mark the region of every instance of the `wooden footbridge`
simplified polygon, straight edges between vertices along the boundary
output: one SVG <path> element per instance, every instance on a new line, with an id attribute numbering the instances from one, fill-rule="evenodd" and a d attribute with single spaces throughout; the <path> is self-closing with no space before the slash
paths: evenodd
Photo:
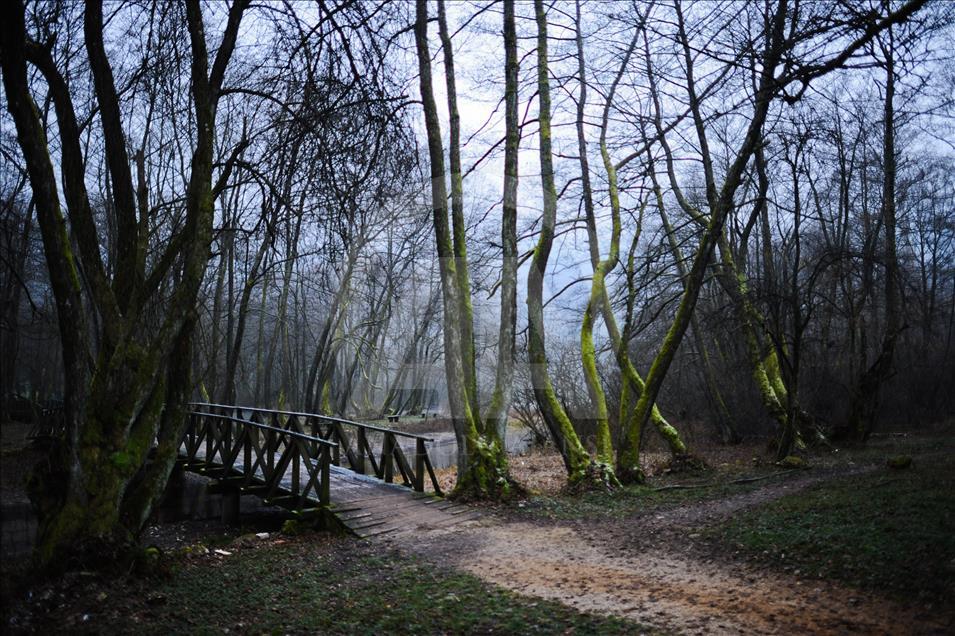
<path id="1" fill-rule="evenodd" d="M 321 518 L 361 537 L 401 534 L 427 528 L 451 526 L 477 517 L 478 513 L 469 507 L 445 500 L 428 454 L 429 437 L 334 417 L 288 411 L 206 403 L 192 403 L 178 463 L 183 469 L 216 479 L 216 489 L 236 496 L 246 494 L 260 496 L 266 504 L 280 506 L 303 518 Z"/>

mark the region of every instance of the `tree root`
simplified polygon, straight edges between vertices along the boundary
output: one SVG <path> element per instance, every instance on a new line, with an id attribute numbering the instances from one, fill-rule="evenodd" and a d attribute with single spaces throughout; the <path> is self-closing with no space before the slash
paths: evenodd
<path id="1" fill-rule="evenodd" d="M 507 459 L 498 442 L 487 443 L 480 439 L 474 449 L 474 453 L 465 474 L 459 475 L 457 483 L 449 498 L 458 501 L 503 501 L 516 497 L 526 496 L 526 491 L 512 479 L 509 473 Z"/>
<path id="2" fill-rule="evenodd" d="M 569 481 L 562 491 L 566 494 L 575 495 L 590 492 L 611 492 L 622 485 L 609 464 L 597 462 L 590 462 L 583 473 Z"/>

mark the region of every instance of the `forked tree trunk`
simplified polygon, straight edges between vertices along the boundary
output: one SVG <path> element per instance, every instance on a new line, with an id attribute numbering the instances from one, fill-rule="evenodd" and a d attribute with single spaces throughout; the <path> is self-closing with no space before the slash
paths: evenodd
<path id="1" fill-rule="evenodd" d="M 428 13 L 426 0 L 416 0 L 415 37 L 421 95 L 424 109 L 430 163 L 433 222 L 442 288 L 444 315 L 444 347 L 445 371 L 450 409 L 458 446 L 458 474 L 454 494 L 469 498 L 497 498 L 507 493 L 510 487 L 505 450 L 502 445 L 480 434 L 481 423 L 477 414 L 471 408 L 467 386 L 468 378 L 465 368 L 468 346 L 462 339 L 464 335 L 461 330 L 463 294 L 461 279 L 457 270 L 458 262 L 448 222 L 447 192 L 443 145 L 439 120 L 433 90 L 430 55 L 427 34 Z"/>
<path id="2" fill-rule="evenodd" d="M 551 106 L 548 63 L 547 22 L 542 0 L 534 0 L 538 36 L 537 59 L 537 79 L 539 96 L 540 160 L 543 195 L 543 210 L 540 233 L 528 275 L 527 290 L 528 324 L 528 351 L 532 384 L 541 414 L 562 457 L 571 483 L 579 482 L 587 477 L 591 459 L 581 442 L 566 412 L 558 400 L 549 375 L 545 344 L 545 329 L 543 311 L 543 282 L 553 241 L 556 221 L 557 201 L 553 167 L 550 112 Z"/>
<path id="3" fill-rule="evenodd" d="M 18 1 L 4 4 L 0 33 L 4 88 L 37 203 L 38 218 L 57 308 L 65 370 L 66 439 L 54 449 L 47 471 L 36 475 L 30 492 L 40 516 L 35 557 L 41 567 L 65 566 L 72 555 L 87 567 L 105 567 L 104 553 L 124 547 L 137 534 L 160 495 L 176 455 L 185 423 L 184 406 L 190 383 L 190 344 L 196 318 L 195 304 L 208 259 L 213 217 L 212 166 L 217 96 L 246 4 L 238 1 L 230 8 L 226 29 L 210 73 L 199 2 L 193 0 L 185 5 L 192 49 L 191 71 L 197 133 L 185 203 L 185 229 L 158 258 L 148 276 L 141 258 L 145 237 L 136 218 L 136 203 L 115 86 L 103 46 L 102 6 L 95 1 L 86 6 L 85 39 L 96 91 L 116 209 L 120 246 L 114 280 L 107 277 L 84 183 L 84 171 L 78 127 L 69 92 L 48 51 L 27 40 L 23 8 Z M 54 99 L 60 128 L 62 180 L 78 254 L 68 237 L 47 142 L 27 81 L 27 57 L 44 75 Z M 90 340 L 76 260 L 81 260 L 89 283 L 90 299 L 102 318 L 97 340 Z M 154 306 L 163 280 L 174 277 L 176 284 L 161 294 L 168 308 L 155 328 Z M 147 457 L 156 437 L 159 441 L 156 457 L 148 464 Z"/>
<path id="4" fill-rule="evenodd" d="M 609 254 L 605 260 L 601 260 L 594 216 L 585 131 L 583 125 L 587 94 L 586 67 L 581 29 L 580 2 L 575 2 L 576 20 L 576 37 L 580 91 L 577 114 L 578 147 L 580 158 L 588 226 L 588 240 L 593 271 L 589 298 L 584 311 L 580 333 L 580 344 L 582 365 L 595 427 L 596 448 L 595 461 L 605 466 L 609 475 L 614 473 L 614 448 L 609 423 L 609 416 L 606 397 L 597 368 L 597 359 L 593 334 L 595 321 L 606 296 L 606 278 L 618 264 L 621 227 L 619 197 L 616 170 L 610 159 L 605 143 L 608 115 L 620 76 L 615 77 L 604 107 L 600 138 L 600 150 L 608 179 L 612 226 Z M 632 44 L 620 67 L 625 68 L 633 48 Z"/>
<path id="5" fill-rule="evenodd" d="M 636 46 L 639 30 L 635 33 L 617 73 L 603 111 L 600 140 L 601 158 L 608 178 L 613 225 L 610 253 L 606 261 L 601 262 L 589 169 L 586 139 L 584 129 L 584 115 L 586 104 L 586 70 L 582 35 L 579 30 L 581 9 L 577 3 L 577 39 L 578 71 L 581 83 L 581 93 L 578 99 L 577 122 L 578 150 L 580 157 L 584 203 L 592 268 L 594 272 L 590 299 L 586 308 L 581 333 L 581 347 L 586 381 L 598 424 L 598 455 L 612 456 L 612 447 L 608 455 L 607 449 L 612 443 L 605 397 L 596 372 L 596 356 L 593 350 L 592 331 L 596 312 L 600 311 L 605 324 L 622 378 L 619 420 L 623 433 L 617 453 L 616 475 L 624 482 L 643 481 L 639 460 L 642 429 L 640 424 L 634 417 L 630 403 L 642 394 L 644 383 L 630 357 L 629 350 L 629 334 L 621 335 L 605 284 L 606 276 L 619 259 L 620 209 L 616 166 L 611 159 L 605 142 L 610 109 L 617 86 Z M 674 454 L 686 453 L 686 447 L 677 431 L 663 417 L 655 404 L 651 413 L 651 421 Z M 613 467 L 612 460 L 598 459 Z"/>

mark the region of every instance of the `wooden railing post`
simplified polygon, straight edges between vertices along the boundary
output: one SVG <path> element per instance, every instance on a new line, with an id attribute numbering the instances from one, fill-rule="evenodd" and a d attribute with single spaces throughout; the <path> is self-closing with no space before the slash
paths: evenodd
<path id="1" fill-rule="evenodd" d="M 328 507 L 330 504 L 330 455 L 328 446 L 323 444 L 321 447 L 321 481 L 319 495 L 320 504 L 324 507 Z"/>
<path id="2" fill-rule="evenodd" d="M 252 465 L 252 435 L 258 435 L 258 431 L 250 428 L 244 427 L 243 463 L 243 472 L 250 472 Z"/>
<path id="3" fill-rule="evenodd" d="M 290 437 L 286 440 L 286 444 L 290 446 L 294 444 L 295 448 L 292 457 L 292 486 L 291 491 L 292 495 L 296 495 L 300 494 L 300 465 L 301 445 L 297 443 Z"/>
<path id="4" fill-rule="evenodd" d="M 272 413 L 271 424 L 273 428 L 268 431 L 267 436 L 266 445 L 268 457 L 268 467 L 271 475 L 274 468 L 275 463 L 275 453 L 278 448 L 278 440 L 275 433 L 275 429 L 279 428 L 278 413 Z"/>
<path id="5" fill-rule="evenodd" d="M 419 437 L 416 441 L 415 466 L 414 485 L 414 490 L 420 492 L 424 492 L 424 482 L 425 462 L 426 452 L 424 440 Z"/>
<path id="6" fill-rule="evenodd" d="M 391 432 L 384 433 L 382 462 L 383 464 L 383 478 L 386 483 L 393 483 L 393 467 L 394 457 L 393 446 L 396 442 L 394 436 Z"/>
<path id="7" fill-rule="evenodd" d="M 259 429 L 247 429 L 246 433 L 247 437 L 246 439 L 248 447 L 248 451 L 244 455 L 246 470 L 251 466 L 251 459 L 252 437 L 255 436 L 255 441 L 261 441 L 261 437 Z M 252 411 L 249 420 L 260 424 L 264 423 L 261 417 L 257 411 Z"/>
<path id="8" fill-rule="evenodd" d="M 221 463 L 226 470 L 232 468 L 232 462 L 228 460 L 232 454 L 234 439 L 234 431 L 236 431 L 237 427 L 234 421 L 230 418 L 226 418 L 225 421 L 226 431 L 225 440 L 220 450 L 222 461 Z M 227 461 L 229 462 L 227 466 Z"/>
<path id="9" fill-rule="evenodd" d="M 328 434 L 326 439 L 330 442 L 336 444 L 332 450 L 332 463 L 336 466 L 341 466 L 341 454 L 342 440 L 338 427 L 331 423 L 328 428 Z"/>
<path id="10" fill-rule="evenodd" d="M 214 416 L 204 416 L 206 437 L 206 449 L 204 458 L 206 466 L 210 465 L 212 459 L 211 455 L 214 447 L 213 435 Z"/>
<path id="11" fill-rule="evenodd" d="M 366 433 L 364 427 L 359 427 L 357 433 L 357 454 L 358 464 L 352 467 L 354 471 L 360 474 L 365 474 L 365 449 L 367 445 Z"/>
<path id="12" fill-rule="evenodd" d="M 192 460 L 194 457 L 194 453 L 196 430 L 196 425 L 197 417 L 194 413 L 190 413 L 188 417 L 187 431 L 185 436 L 186 456 L 188 460 Z"/>
<path id="13" fill-rule="evenodd" d="M 311 434 L 313 437 L 317 437 L 321 438 L 321 430 L 318 419 L 314 417 L 308 418 Z M 303 433 L 304 431 L 304 425 L 303 427 Z"/>

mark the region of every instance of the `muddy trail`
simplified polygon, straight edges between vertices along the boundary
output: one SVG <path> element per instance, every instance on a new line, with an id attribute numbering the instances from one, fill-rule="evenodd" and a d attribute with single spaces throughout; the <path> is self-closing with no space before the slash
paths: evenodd
<path id="1" fill-rule="evenodd" d="M 658 631 L 692 634 L 787 634 L 796 633 L 935 634 L 952 633 L 955 628 L 952 615 L 939 615 L 936 607 L 904 604 L 881 595 L 832 582 L 759 568 L 700 538 L 700 530 L 742 510 L 794 493 L 826 480 L 871 470 L 872 466 L 853 466 L 787 476 L 785 480 L 715 501 L 690 504 L 613 521 L 529 522 L 492 515 L 452 531 L 427 531 L 402 548 L 441 565 L 449 565 L 519 593 L 558 601 L 577 609 L 626 617 Z"/>

